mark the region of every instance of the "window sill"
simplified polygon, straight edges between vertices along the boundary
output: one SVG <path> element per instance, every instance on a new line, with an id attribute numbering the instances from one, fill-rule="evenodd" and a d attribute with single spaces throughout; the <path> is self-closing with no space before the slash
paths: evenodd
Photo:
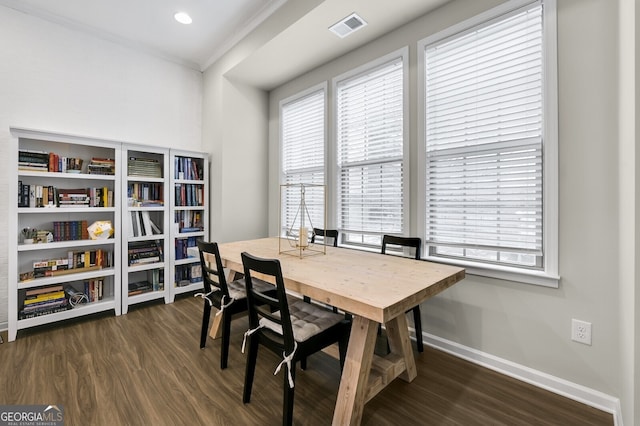
<path id="1" fill-rule="evenodd" d="M 554 274 L 550 274 L 543 271 L 526 270 L 495 265 L 482 265 L 472 262 L 458 261 L 436 257 L 427 257 L 423 260 L 448 264 L 464 267 L 467 275 L 472 275 L 511 281 L 527 284 L 537 285 L 552 288 L 559 288 L 560 277 Z"/>
<path id="2" fill-rule="evenodd" d="M 465 268 L 466 275 L 471 275 L 510 281 L 553 288 L 559 288 L 560 277 L 554 274 L 550 274 L 542 271 L 528 270 L 496 265 L 489 265 L 442 258 L 430 256 L 432 257 L 423 257 L 422 260 L 438 263 L 454 265 Z M 339 247 L 378 253 L 380 253 L 380 249 L 347 244 L 340 244 Z"/>

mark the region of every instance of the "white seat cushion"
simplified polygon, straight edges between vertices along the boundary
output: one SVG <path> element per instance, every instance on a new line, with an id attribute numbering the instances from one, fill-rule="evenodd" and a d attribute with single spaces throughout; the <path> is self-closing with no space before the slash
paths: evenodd
<path id="1" fill-rule="evenodd" d="M 294 337 L 294 341 L 302 342 L 319 333 L 333 326 L 344 319 L 343 315 L 337 314 L 331 311 L 309 303 L 299 300 L 289 304 L 289 308 Z M 261 318 L 259 324 L 277 333 L 282 335 L 282 329 L 280 325 L 266 318 Z M 279 312 L 275 312 L 274 315 L 279 317 Z"/>
<path id="2" fill-rule="evenodd" d="M 230 297 L 234 299 L 234 300 L 238 300 L 246 298 L 245 278 L 240 279 L 227 283 Z M 260 292 L 266 292 L 270 290 L 274 290 L 275 286 L 262 280 L 257 279 L 253 277 L 253 287 Z"/>

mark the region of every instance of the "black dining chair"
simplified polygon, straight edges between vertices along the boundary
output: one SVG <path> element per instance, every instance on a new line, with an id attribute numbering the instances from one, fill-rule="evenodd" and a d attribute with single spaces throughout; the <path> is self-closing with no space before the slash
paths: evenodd
<path id="1" fill-rule="evenodd" d="M 284 366 L 283 425 L 291 425 L 293 420 L 293 410 L 296 363 L 332 344 L 338 342 L 339 348 L 341 369 L 344 363 L 350 330 L 350 322 L 340 315 L 315 305 L 306 303 L 299 299 L 289 302 L 287 296 L 279 260 L 258 258 L 243 251 L 242 258 L 244 268 L 249 315 L 249 329 L 245 334 L 243 345 L 243 353 L 247 342 L 248 350 L 243 397 L 244 404 L 250 402 L 259 345 L 263 345 L 284 359 L 277 366 L 274 375 Z M 272 277 L 276 283 L 277 291 L 275 297 L 264 293 L 256 283 L 255 273 Z"/>
<path id="2" fill-rule="evenodd" d="M 313 227 L 313 233 L 311 237 L 311 243 L 316 243 L 316 237 L 322 237 L 325 244 L 328 242 L 327 238 L 331 238 L 333 247 L 338 247 L 339 230 L 334 229 L 322 229 Z M 312 300 L 307 296 L 303 296 L 303 300 L 309 304 Z M 338 312 L 337 308 L 332 307 L 333 312 L 336 313 Z"/>
<path id="3" fill-rule="evenodd" d="M 337 247 L 339 239 L 339 231 L 335 229 L 323 229 L 313 227 L 313 233 L 311 239 L 311 243 L 316 243 L 316 237 L 322 237 L 325 245 L 327 241 L 327 238 L 331 238 L 333 247 Z"/>
<path id="4" fill-rule="evenodd" d="M 381 253 L 386 255 L 389 248 L 398 248 L 402 249 L 406 248 L 410 249 L 414 249 L 414 258 L 418 261 L 421 257 L 421 249 L 422 243 L 420 238 L 416 237 L 403 237 L 388 235 L 383 235 Z M 413 314 L 414 324 L 418 352 L 423 352 L 423 342 L 420 306 L 418 305 L 407 311 L 407 313 L 412 310 Z M 398 255 L 408 257 L 404 250 L 399 250 Z"/>
<path id="5" fill-rule="evenodd" d="M 225 276 L 217 242 L 211 242 L 197 241 L 204 286 L 204 293 L 199 293 L 195 295 L 204 298 L 204 304 L 200 343 L 200 348 L 204 348 L 206 344 L 211 308 L 215 306 L 218 310 L 217 315 L 222 315 L 222 342 L 220 362 L 220 369 L 226 369 L 228 360 L 230 329 L 233 315 L 247 311 L 247 302 L 244 277 L 228 283 Z M 261 289 L 265 294 L 275 295 L 276 290 L 273 285 L 259 280 L 254 280 L 254 286 Z"/>

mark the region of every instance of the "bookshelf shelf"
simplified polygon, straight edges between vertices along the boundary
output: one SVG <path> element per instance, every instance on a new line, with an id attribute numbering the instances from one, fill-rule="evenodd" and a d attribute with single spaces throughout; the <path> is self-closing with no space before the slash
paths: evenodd
<path id="1" fill-rule="evenodd" d="M 17 329 L 24 329 L 47 324 L 54 322 L 80 317 L 96 313 L 103 312 L 115 309 L 118 305 L 114 297 L 108 297 L 100 301 L 79 305 L 73 309 L 32 318 L 17 320 Z"/>
<path id="2" fill-rule="evenodd" d="M 174 183 L 179 184 L 186 184 L 199 185 L 203 185 L 204 183 L 203 181 L 199 180 L 190 180 L 180 179 L 176 179 L 175 178 Z"/>
<path id="3" fill-rule="evenodd" d="M 162 240 L 166 237 L 165 236 L 164 234 L 153 234 L 155 235 L 143 236 L 133 237 L 129 237 L 128 240 L 130 242 L 147 241 L 158 240 Z"/>
<path id="4" fill-rule="evenodd" d="M 165 207 L 159 206 L 155 206 L 151 207 L 129 207 L 128 210 L 131 211 L 150 211 L 148 212 L 156 211 L 165 212 Z"/>
<path id="5" fill-rule="evenodd" d="M 66 248 L 87 247 L 109 245 L 114 245 L 116 241 L 112 238 L 104 240 L 75 240 L 55 242 L 30 244 L 18 244 L 18 252 L 28 251 L 49 250 L 53 249 Z"/>
<path id="6" fill-rule="evenodd" d="M 113 175 L 104 175 L 81 173 L 72 173 L 50 172 L 38 172 L 32 171 L 18 170 L 18 175 L 21 177 L 34 177 L 44 179 L 71 179 L 86 180 L 109 181 L 115 181 L 117 176 Z"/>
<path id="7" fill-rule="evenodd" d="M 174 264 L 177 265 L 185 265 L 194 263 L 198 263 L 200 262 L 199 258 L 195 257 L 187 257 L 189 258 L 178 259 L 174 261 Z"/>
<path id="8" fill-rule="evenodd" d="M 67 208 L 55 207 L 33 208 L 23 207 L 18 207 L 17 210 L 18 214 L 51 214 L 56 213 L 60 214 L 73 213 L 112 213 L 116 212 L 116 207 L 71 207 Z"/>
<path id="9" fill-rule="evenodd" d="M 16 288 L 21 290 L 66 283 L 73 281 L 83 281 L 97 278 L 113 276 L 117 275 L 117 268 L 105 268 L 72 274 L 40 278 L 36 278 L 24 281 L 18 281 Z"/>
<path id="10" fill-rule="evenodd" d="M 181 232 L 175 235 L 174 238 L 179 238 L 198 237 L 204 237 L 207 233 L 204 231 L 199 231 L 197 232 Z"/>
<path id="11" fill-rule="evenodd" d="M 203 210 L 203 207 L 201 206 L 176 206 L 174 207 L 175 211 L 199 211 Z"/>
<path id="12" fill-rule="evenodd" d="M 164 290 L 162 291 L 149 291 L 142 293 L 128 296 L 132 304 L 145 302 L 162 298 L 164 297 Z"/>
<path id="13" fill-rule="evenodd" d="M 119 277 L 121 273 L 120 257 L 121 243 L 119 234 L 115 233 L 111 239 L 89 240 L 85 228 L 96 221 L 109 222 L 114 230 L 120 227 L 120 201 L 114 196 L 120 189 L 120 176 L 116 171 L 122 143 L 107 140 L 44 132 L 26 129 L 11 128 L 12 146 L 9 159 L 10 193 L 16 202 L 11 204 L 8 229 L 15 230 L 15 236 L 9 238 L 8 287 L 9 340 L 15 340 L 18 330 L 86 315 L 96 312 L 113 310 L 116 316 L 121 314 Z M 68 309 L 70 293 L 83 294 L 90 288 L 93 292 L 87 298 L 92 302 Z M 99 170 L 113 174 L 96 174 Z M 22 170 L 28 168 L 39 170 Z"/>
<path id="14" fill-rule="evenodd" d="M 170 255 L 172 278 L 170 289 L 172 302 L 176 295 L 203 289 L 202 274 L 198 257 L 192 257 L 197 240 L 208 240 L 209 236 L 208 226 L 209 222 L 209 165 L 208 158 L 205 154 L 192 152 L 171 150 L 170 169 L 170 186 L 172 190 L 170 196 L 170 216 L 174 222 L 171 227 L 170 240 L 171 251 Z"/>
<path id="15" fill-rule="evenodd" d="M 203 286 L 202 280 L 185 286 L 177 286 L 173 289 L 174 295 L 182 294 L 202 290 Z"/>
<path id="16" fill-rule="evenodd" d="M 164 183 L 164 178 L 160 177 L 140 176 L 128 176 L 127 179 L 128 182 L 138 182 L 157 183 Z"/>
<path id="17" fill-rule="evenodd" d="M 128 272 L 134 272 L 147 271 L 157 269 L 162 269 L 166 267 L 165 262 L 156 262 L 154 263 L 142 264 L 130 265 L 128 268 Z"/>

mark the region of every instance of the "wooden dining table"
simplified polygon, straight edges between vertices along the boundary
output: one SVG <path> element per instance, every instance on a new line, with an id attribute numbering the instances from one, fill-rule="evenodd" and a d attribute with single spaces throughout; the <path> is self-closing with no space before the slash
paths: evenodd
<path id="1" fill-rule="evenodd" d="M 353 314 L 353 323 L 333 417 L 332 425 L 358 425 L 361 421 L 365 404 L 397 377 L 410 383 L 417 374 L 405 312 L 463 279 L 466 275 L 463 268 L 360 250 L 322 246 L 321 252 L 300 256 L 297 250 L 287 253 L 282 252 L 282 241 L 276 237 L 218 244 L 224 266 L 232 271 L 243 272 L 241 253 L 246 252 L 258 257 L 279 259 L 286 289 Z M 384 357 L 373 354 L 379 325 L 384 323 L 389 341 L 390 353 Z M 214 322 L 211 333 L 216 336 L 219 323 Z"/>

